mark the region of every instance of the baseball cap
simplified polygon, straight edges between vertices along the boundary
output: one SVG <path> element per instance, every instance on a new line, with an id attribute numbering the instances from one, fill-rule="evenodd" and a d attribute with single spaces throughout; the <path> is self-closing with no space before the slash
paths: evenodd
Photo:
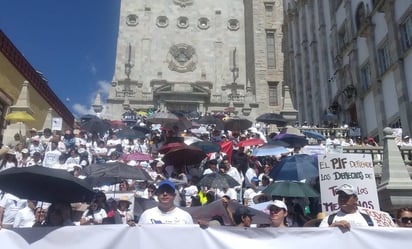
<path id="1" fill-rule="evenodd" d="M 259 178 L 255 176 L 251 178 L 251 182 L 259 182 Z"/>
<path id="2" fill-rule="evenodd" d="M 158 185 L 158 186 L 157 190 L 161 190 L 159 189 L 166 187 L 170 188 L 174 190 L 176 189 L 175 186 L 175 184 L 169 180 L 165 179 L 167 180 L 162 180 Z"/>
<path id="3" fill-rule="evenodd" d="M 275 201 L 272 201 L 268 204 L 267 209 L 270 209 L 271 206 L 274 206 L 280 208 L 285 209 L 285 211 L 288 211 L 287 205 L 282 201 L 278 200 L 273 200 Z"/>
<path id="4" fill-rule="evenodd" d="M 342 192 L 348 195 L 357 195 L 357 190 L 352 185 L 346 184 L 344 184 L 342 185 L 336 189 L 336 194 L 340 195 L 338 194 L 341 192 Z"/>

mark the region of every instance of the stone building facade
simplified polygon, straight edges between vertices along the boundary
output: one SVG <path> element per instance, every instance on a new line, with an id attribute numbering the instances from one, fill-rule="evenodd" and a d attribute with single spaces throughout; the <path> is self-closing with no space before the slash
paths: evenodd
<path id="1" fill-rule="evenodd" d="M 382 139 L 384 127 L 403 128 L 403 135 L 410 135 L 412 131 L 412 71 L 407 69 L 412 67 L 412 1 L 393 0 L 284 0 L 285 19 L 284 34 L 286 39 L 285 48 L 287 73 L 284 79 L 291 85 L 292 98 L 299 112 L 299 121 L 306 121 L 320 124 L 325 121 L 333 121 L 340 125 L 347 124 L 359 124 L 362 136 L 371 136 Z"/>
<path id="2" fill-rule="evenodd" d="M 129 110 L 148 109 L 208 113 L 228 111 L 239 116 L 244 116 L 252 120 L 262 113 L 271 112 L 292 114 L 292 120 L 297 115 L 291 103 L 288 90 L 283 81 L 283 64 L 282 41 L 283 8 L 282 1 L 253 0 L 235 1 L 210 0 L 206 1 L 194 0 L 122 0 L 121 5 L 115 71 L 110 92 L 105 104 L 95 104 L 95 110 L 99 111 L 103 105 L 102 117 L 110 119 L 120 119 L 122 114 Z"/>

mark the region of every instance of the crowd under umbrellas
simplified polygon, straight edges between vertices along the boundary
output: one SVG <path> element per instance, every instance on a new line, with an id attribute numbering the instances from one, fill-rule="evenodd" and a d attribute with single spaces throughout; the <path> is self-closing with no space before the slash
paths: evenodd
<path id="1" fill-rule="evenodd" d="M 50 202 L 62 201 L 67 202 L 85 202 L 88 210 L 96 200 L 96 193 L 105 193 L 106 204 L 102 206 L 108 216 L 115 209 L 123 197 L 128 198 L 129 208 L 137 222 L 140 215 L 144 210 L 156 204 L 155 192 L 158 183 L 167 178 L 176 185 L 177 204 L 192 214 L 193 219 L 211 220 L 213 215 L 218 213 L 224 221 L 222 225 L 234 225 L 232 216 L 240 204 L 260 219 L 254 219 L 254 224 L 261 225 L 270 224 L 268 214 L 251 208 L 255 205 L 277 199 L 284 201 L 288 205 L 304 205 L 299 208 L 290 208 L 290 210 L 306 210 L 309 197 L 318 202 L 319 191 L 311 180 L 305 183 L 299 181 L 315 179 L 318 175 L 317 163 L 314 157 L 297 153 L 295 149 L 308 144 L 307 136 L 319 138 L 317 134 L 296 135 L 283 132 L 272 137 L 262 137 L 261 133 L 253 132 L 251 119 L 237 117 L 222 117 L 210 115 L 201 118 L 194 122 L 183 115 L 166 112 L 160 112 L 144 118 L 144 122 L 132 126 L 128 125 L 123 126 L 117 122 L 109 122 L 92 115 L 83 118 L 78 132 L 72 133 L 72 137 L 59 138 L 58 143 L 68 146 L 60 151 L 71 163 L 59 162 L 57 166 L 44 167 L 41 160 L 32 166 L 22 165 L 0 172 L 0 189 L 21 198 Z M 71 190 L 79 188 L 80 192 L 60 190 L 53 182 L 63 182 L 61 177 L 51 172 L 59 172 L 66 177 L 65 182 L 72 182 L 73 186 L 66 188 Z M 315 202 L 313 210 L 297 214 L 290 211 L 290 217 L 303 215 L 308 221 L 320 212 Z M 50 177 L 46 180 L 38 175 L 22 176 L 21 172 L 13 172 L 17 169 L 22 170 L 35 169 Z M 203 133 L 192 133 L 193 123 L 205 128 Z M 49 198 L 41 194 L 56 193 L 60 194 L 58 198 Z M 50 151 L 51 140 L 44 144 L 46 151 Z M 230 209 L 222 201 L 228 198 Z M 291 226 L 299 223 L 291 218 Z M 37 179 L 30 185 L 29 178 Z M 270 122 L 285 122 L 281 119 Z M 296 203 L 296 198 L 305 200 Z M 43 161 L 48 159 L 43 153 Z M 42 172 L 50 169 L 50 174 Z M 245 198 L 249 200 L 246 206 Z M 35 185 L 40 188 L 31 187 Z"/>

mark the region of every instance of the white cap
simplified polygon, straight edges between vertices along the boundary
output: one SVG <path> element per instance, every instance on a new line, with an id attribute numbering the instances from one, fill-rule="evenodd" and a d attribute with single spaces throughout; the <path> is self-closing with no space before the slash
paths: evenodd
<path id="1" fill-rule="evenodd" d="M 348 195 L 357 195 L 357 190 L 352 185 L 346 184 L 344 184 L 342 185 L 336 189 L 336 193 L 339 194 L 339 192 L 342 192 Z"/>
<path id="2" fill-rule="evenodd" d="M 275 207 L 286 209 L 284 210 L 288 211 L 287 205 L 282 201 L 278 200 L 273 200 L 275 201 L 270 202 L 267 207 L 268 210 L 270 207 L 271 206 L 277 206 Z"/>

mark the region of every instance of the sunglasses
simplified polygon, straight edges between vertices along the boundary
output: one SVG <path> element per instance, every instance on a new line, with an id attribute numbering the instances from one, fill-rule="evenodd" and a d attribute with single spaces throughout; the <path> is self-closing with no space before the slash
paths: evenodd
<path id="1" fill-rule="evenodd" d="M 404 224 L 412 223 L 412 217 L 403 217 L 399 218 L 399 221 Z"/>

